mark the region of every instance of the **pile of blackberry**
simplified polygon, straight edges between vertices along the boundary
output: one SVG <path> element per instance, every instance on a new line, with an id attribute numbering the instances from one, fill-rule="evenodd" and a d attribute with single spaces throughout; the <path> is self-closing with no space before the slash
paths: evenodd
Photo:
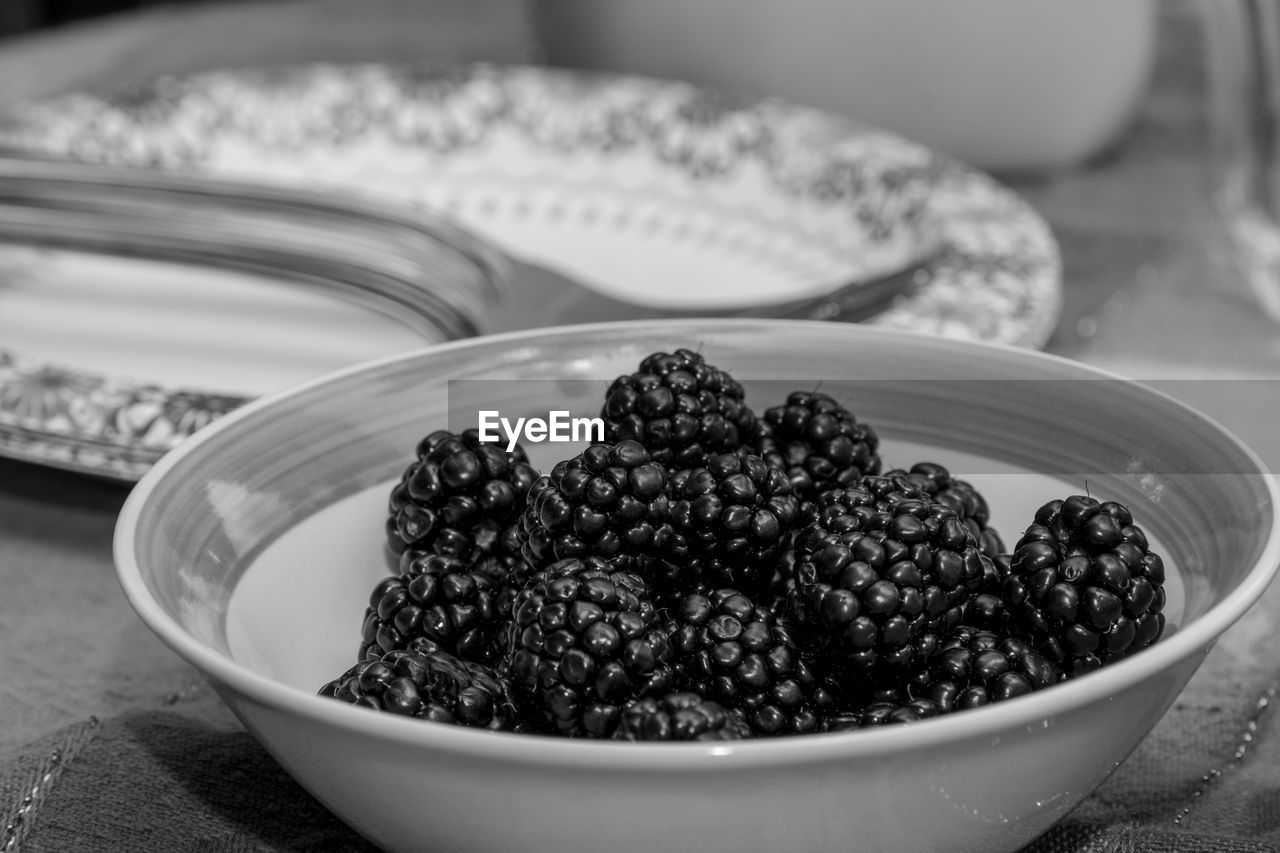
<path id="1" fill-rule="evenodd" d="M 393 571 L 372 587 L 361 626 L 352 626 L 354 661 L 319 693 L 354 705 L 432 721 L 511 732 L 624 741 L 716 741 L 823 733 L 918 721 L 1008 700 L 1075 678 L 1150 646 L 1164 633 L 1164 565 L 1125 506 L 1078 495 L 1049 501 L 1031 515 L 1011 550 L 1006 548 L 980 490 L 931 460 L 893 468 L 882 459 L 879 434 L 831 394 L 799 390 L 756 415 L 740 382 L 690 349 L 654 353 L 609 386 L 600 412 L 607 439 L 557 463 L 541 477 L 518 446 L 512 453 L 480 441 L 476 430 L 426 435 L 388 499 L 385 561 Z"/>

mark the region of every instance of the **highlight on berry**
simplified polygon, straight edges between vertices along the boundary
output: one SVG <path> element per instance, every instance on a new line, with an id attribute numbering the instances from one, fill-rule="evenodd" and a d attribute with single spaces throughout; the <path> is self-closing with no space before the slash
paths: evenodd
<path id="1" fill-rule="evenodd" d="M 361 624 L 350 626 L 354 659 L 318 692 L 358 707 L 445 724 L 520 734 L 636 742 L 705 742 L 810 735 L 912 723 L 1012 700 L 1082 676 L 1149 647 L 1165 633 L 1165 566 L 1128 508 L 1080 494 L 1053 499 L 1011 521 L 1022 534 L 1007 549 L 980 489 L 932 459 L 895 467 L 881 457 L 880 435 L 834 395 L 802 389 L 752 410 L 741 382 L 690 348 L 652 354 L 610 384 L 597 415 L 604 436 L 542 473 L 533 469 L 511 422 L 501 442 L 475 430 L 431 432 L 406 454 L 406 468 L 388 496 L 383 554 L 369 554 L 371 583 Z"/>

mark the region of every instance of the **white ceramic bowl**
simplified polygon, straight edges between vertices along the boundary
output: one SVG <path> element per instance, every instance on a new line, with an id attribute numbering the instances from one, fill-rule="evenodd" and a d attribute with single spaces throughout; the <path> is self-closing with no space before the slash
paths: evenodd
<path id="1" fill-rule="evenodd" d="M 292 775 L 343 820 L 389 850 L 700 850 L 1014 850 L 1059 820 L 1122 762 L 1178 695 L 1217 637 L 1257 599 L 1280 563 L 1275 487 L 1253 454 L 1207 418 L 1153 391 L 1063 360 L 1025 351 L 835 324 L 731 320 L 682 323 L 644 322 L 543 330 L 451 344 L 359 367 L 249 405 L 212 426 L 162 460 L 136 487 L 120 517 L 114 550 L 122 585 L 141 617 L 181 655 L 202 670 L 233 711 Z M 644 354 L 688 344 L 743 380 L 757 410 L 817 382 L 879 430 L 890 465 L 933 458 L 975 482 L 990 498 L 995 522 L 1012 541 L 1041 501 L 1083 491 L 1127 503 L 1171 566 L 1168 634 L 1157 645 L 1096 673 L 1007 703 L 913 724 L 857 732 L 721 744 L 618 744 L 490 733 L 393 717 L 317 697 L 314 689 L 353 662 L 365 594 L 385 570 L 381 548 L 385 496 L 422 434 L 446 424 L 459 429 L 482 406 L 517 416 L 556 408 L 592 416 L 610 377 L 633 370 Z M 531 454 L 541 466 L 574 448 L 543 444 Z"/>

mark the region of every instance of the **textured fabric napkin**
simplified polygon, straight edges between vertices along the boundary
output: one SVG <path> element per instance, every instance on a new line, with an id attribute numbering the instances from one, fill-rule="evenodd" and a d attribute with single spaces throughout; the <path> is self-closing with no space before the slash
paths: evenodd
<path id="1" fill-rule="evenodd" d="M 93 719 L 66 728 L 26 748 L 20 757 L 4 762 L 5 774 L 0 780 L 0 801 L 6 802 L 4 849 L 66 853 L 74 851 L 247 851 L 370 851 L 375 849 L 346 827 L 296 785 L 244 731 L 232 722 L 189 711 L 132 712 L 104 721 Z"/>

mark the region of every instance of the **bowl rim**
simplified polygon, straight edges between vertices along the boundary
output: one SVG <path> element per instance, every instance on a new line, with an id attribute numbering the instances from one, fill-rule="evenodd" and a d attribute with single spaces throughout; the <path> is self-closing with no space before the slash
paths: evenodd
<path id="1" fill-rule="evenodd" d="M 1259 599 L 1280 569 L 1280 487 L 1255 451 L 1217 421 L 1171 395 L 1119 374 L 1056 355 L 1004 344 L 943 338 L 900 330 L 806 320 L 693 318 L 677 320 L 637 320 L 538 328 L 448 342 L 357 364 L 257 399 L 219 419 L 161 458 L 130 492 L 117 519 L 112 545 L 118 580 L 136 613 L 169 647 L 213 682 L 270 709 L 409 749 L 428 749 L 497 763 L 633 770 L 696 770 L 759 767 L 843 761 L 977 738 L 990 738 L 1010 729 L 1048 727 L 1052 718 L 1112 696 L 1197 654 L 1202 654 Z M 190 635 L 149 592 L 134 554 L 139 520 L 149 498 L 180 462 L 212 443 L 227 429 L 282 401 L 328 383 L 432 354 L 562 335 L 658 328 L 664 331 L 709 327 L 792 327 L 798 335 L 817 327 L 848 330 L 847 334 L 928 341 L 935 346 L 998 351 L 1089 378 L 1121 380 L 1175 408 L 1215 432 L 1256 469 L 1240 476 L 1260 477 L 1269 502 L 1270 530 L 1258 559 L 1238 585 L 1204 613 L 1153 646 L 1077 680 L 966 713 L 945 715 L 908 724 L 814 735 L 703 743 L 629 743 L 495 732 L 375 713 L 283 684 L 254 671 Z"/>

